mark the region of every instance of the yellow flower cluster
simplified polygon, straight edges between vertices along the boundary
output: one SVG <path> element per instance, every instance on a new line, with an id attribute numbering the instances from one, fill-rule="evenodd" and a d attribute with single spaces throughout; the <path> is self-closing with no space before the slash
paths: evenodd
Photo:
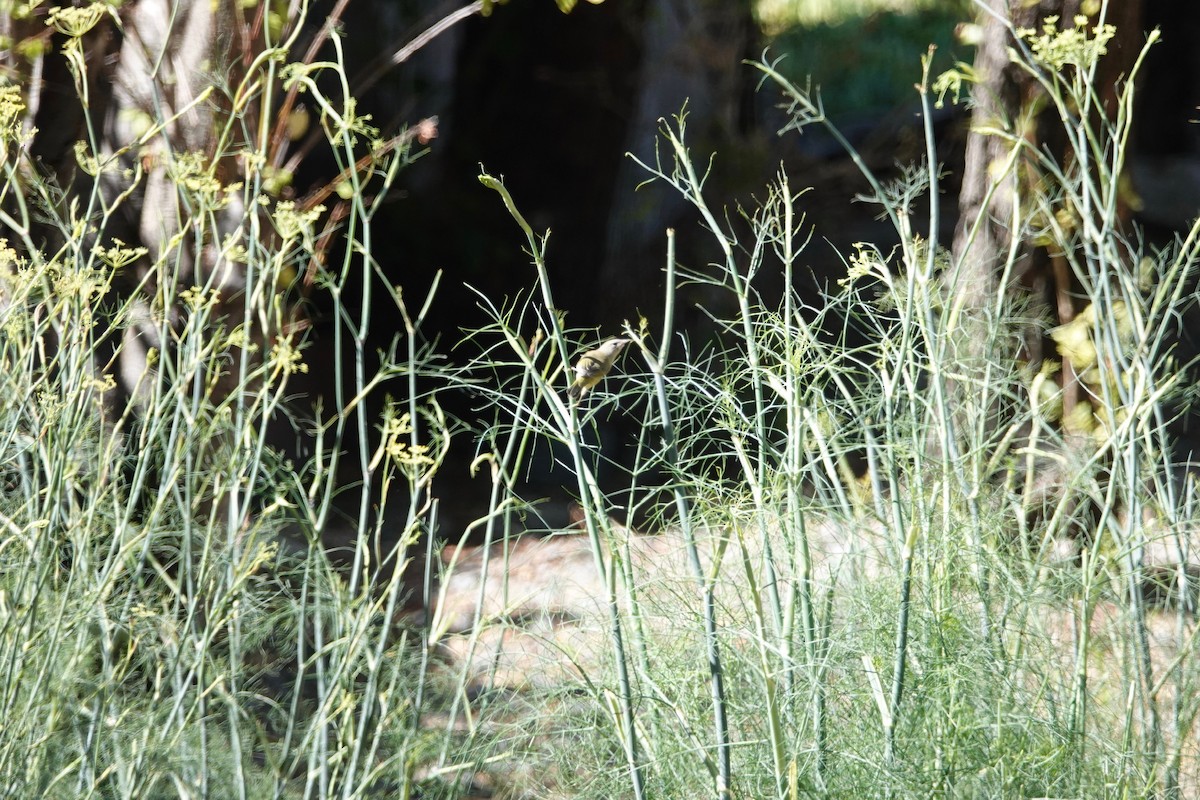
<path id="1" fill-rule="evenodd" d="M 1107 24 L 1093 26 L 1090 39 L 1087 16 L 1080 15 L 1073 18 L 1074 27 L 1060 30 L 1058 26 L 1059 16 L 1050 16 L 1045 19 L 1040 32 L 1035 29 L 1017 29 L 1016 35 L 1027 42 L 1037 60 L 1059 71 L 1065 66 L 1088 67 L 1107 51 L 1107 45 L 1116 33 L 1115 25 Z"/>

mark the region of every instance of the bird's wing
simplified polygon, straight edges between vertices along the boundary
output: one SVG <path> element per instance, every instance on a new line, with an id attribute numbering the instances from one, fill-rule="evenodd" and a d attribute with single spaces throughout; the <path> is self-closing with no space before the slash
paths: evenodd
<path id="1" fill-rule="evenodd" d="M 576 375 L 582 378 L 588 378 L 602 373 L 605 369 L 605 364 L 600 360 L 590 356 L 584 355 L 575 366 Z"/>

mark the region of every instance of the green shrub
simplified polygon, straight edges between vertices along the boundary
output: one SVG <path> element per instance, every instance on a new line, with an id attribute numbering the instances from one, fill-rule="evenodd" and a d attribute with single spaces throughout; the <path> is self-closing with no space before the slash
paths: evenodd
<path id="1" fill-rule="evenodd" d="M 20 123 L 25 110 L 20 88 L 5 86 L 0 104 L 1 201 L 6 237 L 0 244 L 0 441 L 0 672 L 0 795 L 7 797 L 320 797 L 413 796 L 417 787 L 456 786 L 455 764 L 468 737 L 423 730 L 418 723 L 428 704 L 428 660 L 420 629 L 399 625 L 405 599 L 422 581 L 408 570 L 418 536 L 430 523 L 427 486 L 441 459 L 446 432 L 435 403 L 419 403 L 413 382 L 431 358 L 421 342 L 421 321 L 394 292 L 394 308 L 406 327 L 384 354 L 367 353 L 371 292 L 380 291 L 372 249 L 374 212 L 410 152 L 411 134 L 383 142 L 355 111 L 353 98 L 320 87 L 346 82 L 340 62 L 284 64 L 303 19 L 289 19 L 287 41 L 269 26 L 262 56 L 239 73 L 242 83 L 200 91 L 193 106 L 212 139 L 207 152 L 176 151 L 161 119 L 116 153 L 93 131 L 75 147 L 78 169 L 66 187 L 42 172 Z M 270 142 L 247 125 L 293 86 L 318 109 L 328 151 L 341 166 L 349 198 L 340 209 L 346 247 L 330 248 L 321 238 L 322 207 L 279 199 L 280 177 L 267 154 Z M 334 359 L 327 382 L 335 408 L 306 407 L 294 400 L 312 330 L 297 277 L 309 270 L 333 311 Z M 90 114 L 85 36 L 104 16 L 97 7 L 54 11 L 84 113 Z M 164 236 L 139 248 L 119 240 L 155 186 L 167 194 L 154 196 Z M 340 525 L 354 526 L 346 569 L 331 564 L 321 537 Z M 275 429 L 289 425 L 309 444 L 310 459 L 285 451 Z M 387 524 L 371 504 L 402 494 L 408 510 Z M 383 417 L 366 410 L 386 380 L 404 399 L 383 403 Z M 363 483 L 348 494 L 340 484 L 350 458 Z M 351 434 L 365 444 L 347 456 Z M 353 166 L 368 153 L 369 172 Z"/>
<path id="2" fill-rule="evenodd" d="M 665 300 L 658 319 L 627 322 L 628 354 L 600 390 L 575 404 L 565 394 L 573 354 L 592 345 L 563 327 L 544 268 L 543 245 L 499 180 L 484 174 L 524 231 L 538 279 L 532 300 L 495 313 L 494 325 L 473 335 L 484 351 L 467 373 L 495 410 L 485 426 L 499 477 L 489 540 L 499 540 L 523 501 L 513 477 L 527 468 L 526 437 L 552 439 L 573 471 L 602 596 L 598 611 L 580 614 L 579 629 L 605 632 L 607 662 L 578 661 L 584 702 L 564 703 L 561 686 L 504 742 L 549 765 L 529 791 L 538 796 L 960 797 L 1186 795 L 1198 772 L 1188 745 L 1196 716 L 1188 556 L 1193 506 L 1169 448 L 1168 424 L 1185 399 L 1186 369 L 1172 354 L 1171 322 L 1192 307 L 1196 228 L 1178 248 L 1150 254 L 1122 232 L 1114 212 L 1130 117 L 1107 123 L 1073 113 L 1088 104 L 1087 63 L 1101 48 L 1084 48 L 1065 69 L 1055 54 L 1072 42 L 1056 30 L 1019 63 L 1043 84 L 1048 104 L 1077 126 L 1063 165 L 1013 131 L 994 129 L 1041 179 L 1039 194 L 1025 197 L 1014 238 L 1050 247 L 1068 261 L 1093 308 L 1071 331 L 1057 332 L 1063 357 L 1077 358 L 1068 341 L 1090 352 L 1088 424 L 1059 421 L 1052 365 L 1022 365 L 1022 336 L 1038 320 L 1007 287 L 1017 247 L 985 293 L 964 291 L 965 261 L 914 233 L 913 218 L 926 212 L 936 241 L 941 175 L 928 161 L 885 183 L 863 169 L 881 216 L 892 221 L 896 243 L 861 244 L 846 260 L 847 276 L 814 303 L 791 293 L 770 304 L 753 287 L 762 270 L 780 270 L 791 287 L 810 235 L 795 204 L 799 193 L 783 171 L 736 223 L 711 205 L 687 144 L 685 117 L 663 124 L 658 158 L 645 169 L 690 200 L 713 238 L 712 269 L 685 271 L 674 260 L 674 231 L 667 234 Z M 740 313 L 718 321 L 722 341 L 673 361 L 675 291 L 685 281 L 704 282 L 730 294 Z M 598 445 L 597 429 L 618 413 L 641 424 L 626 492 L 604 495 L 596 475 L 621 469 Z M 855 156 L 813 95 L 760 63 L 783 90 L 794 129 L 821 124 Z M 610 519 L 609 510 L 657 508 L 674 556 L 651 550 Z M 1142 591 L 1156 545 L 1171 587 L 1166 611 L 1148 608 Z M 1133 75 L 1119 87 L 1122 109 L 1131 107 Z M 930 119 L 928 60 L 922 97 Z"/>

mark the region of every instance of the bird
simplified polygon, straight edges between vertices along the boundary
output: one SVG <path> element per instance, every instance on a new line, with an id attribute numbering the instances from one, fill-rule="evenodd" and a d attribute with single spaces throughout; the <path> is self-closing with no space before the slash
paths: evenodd
<path id="1" fill-rule="evenodd" d="M 631 340 L 623 338 L 614 338 L 603 343 L 597 348 L 583 354 L 574 367 L 577 378 L 568 390 L 568 397 L 574 400 L 579 399 L 606 376 L 624 347 Z"/>

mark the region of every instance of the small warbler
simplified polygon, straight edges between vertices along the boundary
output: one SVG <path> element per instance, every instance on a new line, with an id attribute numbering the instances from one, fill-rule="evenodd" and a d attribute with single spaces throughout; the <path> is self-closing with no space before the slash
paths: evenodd
<path id="1" fill-rule="evenodd" d="M 584 353 L 574 367 L 577 378 L 568 390 L 568 396 L 573 400 L 581 398 L 607 375 L 625 345 L 630 342 L 626 338 L 615 338 L 605 342 L 595 349 Z"/>

